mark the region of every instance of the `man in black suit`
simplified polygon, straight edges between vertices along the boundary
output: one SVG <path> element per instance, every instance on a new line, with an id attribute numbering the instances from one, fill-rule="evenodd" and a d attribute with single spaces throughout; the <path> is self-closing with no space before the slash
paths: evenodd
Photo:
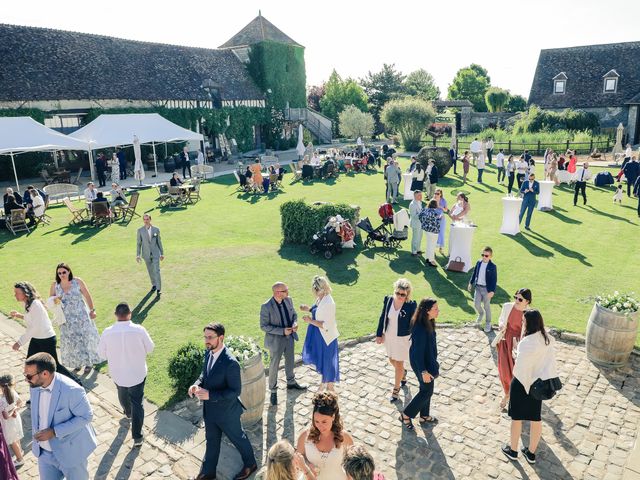
<path id="1" fill-rule="evenodd" d="M 241 387 L 240 365 L 224 345 L 225 327 L 218 323 L 210 323 L 204 329 L 204 335 L 206 350 L 202 372 L 196 383 L 189 388 L 188 393 L 190 397 L 196 396 L 203 404 L 203 416 L 205 424 L 206 449 L 200 473 L 195 480 L 215 480 L 220 450 L 222 434 L 223 432 L 238 450 L 244 463 L 243 469 L 235 476 L 233 480 L 245 480 L 258 469 L 252 446 L 243 429 L 240 420 L 244 407 L 240 401 Z"/>
<path id="2" fill-rule="evenodd" d="M 188 147 L 185 146 L 180 154 L 181 165 L 182 169 L 182 176 L 183 178 L 187 178 L 187 173 L 190 179 L 191 175 L 190 169 L 191 167 L 189 154 Z"/>
<path id="3" fill-rule="evenodd" d="M 627 193 L 628 197 L 632 197 L 632 190 L 636 181 L 640 176 L 640 164 L 634 156 L 624 167 L 622 170 L 627 181 Z"/>
<path id="4" fill-rule="evenodd" d="M 95 164 L 96 162 L 96 167 L 99 183 L 99 187 L 102 187 L 106 186 L 106 177 L 105 173 L 107 169 L 107 160 L 104 153 L 100 153 L 97 158 Z M 117 181 L 114 178 L 113 181 Z"/>

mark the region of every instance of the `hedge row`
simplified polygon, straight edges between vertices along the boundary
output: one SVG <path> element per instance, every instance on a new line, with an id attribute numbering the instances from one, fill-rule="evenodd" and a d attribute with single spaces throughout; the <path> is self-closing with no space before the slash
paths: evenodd
<path id="1" fill-rule="evenodd" d="M 280 207 L 281 219 L 281 225 L 283 236 L 283 242 L 289 244 L 308 244 L 311 240 L 313 235 L 326 225 L 328 218 L 332 216 L 340 215 L 344 218 L 349 220 L 353 227 L 359 220 L 359 207 L 345 204 L 331 204 L 313 205 L 307 204 L 303 199 L 284 202 Z"/>

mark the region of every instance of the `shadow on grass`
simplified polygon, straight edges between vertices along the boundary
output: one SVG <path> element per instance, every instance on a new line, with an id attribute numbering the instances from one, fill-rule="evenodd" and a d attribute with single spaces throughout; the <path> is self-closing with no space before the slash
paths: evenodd
<path id="1" fill-rule="evenodd" d="M 436 299 L 446 302 L 450 306 L 459 308 L 469 314 L 475 314 L 475 311 L 466 292 L 470 274 L 459 272 L 453 272 L 444 269 L 448 262 L 448 258 L 443 256 L 436 256 L 436 261 L 440 267 L 436 268 L 424 265 L 424 278 L 430 286 Z"/>
<path id="2" fill-rule="evenodd" d="M 312 256 L 307 245 L 282 245 L 278 251 L 281 258 L 299 263 L 303 265 L 315 265 L 324 270 L 327 277 L 331 282 L 344 285 L 355 285 L 359 277 L 359 273 L 357 266 L 356 256 L 360 253 L 360 248 L 350 249 L 343 249 L 342 253 L 336 255 L 327 261 L 321 253 Z"/>
<path id="3" fill-rule="evenodd" d="M 76 237 L 71 243 L 72 245 L 77 244 L 90 239 L 100 232 L 105 227 L 109 225 L 95 227 L 88 222 L 83 222 L 79 224 L 69 225 L 45 232 L 43 236 L 57 233 L 61 231 L 60 236 L 66 236 L 71 235 Z"/>
<path id="4" fill-rule="evenodd" d="M 575 259 L 584 265 L 591 267 L 592 265 L 587 260 L 585 256 L 581 253 L 577 251 L 569 249 L 563 245 L 553 241 L 544 236 L 539 233 L 530 230 L 529 234 L 533 236 L 540 241 L 546 245 L 552 248 L 557 252 L 566 257 Z"/>
<path id="5" fill-rule="evenodd" d="M 505 238 L 509 238 L 523 246 L 525 250 L 535 256 L 540 257 L 546 258 L 551 257 L 554 255 L 552 251 L 547 250 L 534 243 L 526 236 L 521 233 L 516 235 L 510 236 L 505 235 Z"/>
<path id="6" fill-rule="evenodd" d="M 571 218 L 559 212 L 560 209 L 554 207 L 554 210 L 553 210 L 546 212 L 548 214 L 552 216 L 565 223 L 574 224 L 582 224 L 582 221 Z"/>
<path id="7" fill-rule="evenodd" d="M 138 324 L 142 324 L 148 315 L 149 312 L 155 305 L 159 300 L 155 294 L 155 292 L 149 291 L 140 301 L 134 308 L 131 313 L 131 318 L 134 323 Z M 153 296 L 154 296 L 153 300 L 147 304 L 145 303 Z"/>
<path id="8" fill-rule="evenodd" d="M 633 223 L 627 218 L 612 214 L 596 208 L 589 204 L 585 208 L 591 209 L 595 214 L 607 217 L 616 220 L 623 221 L 629 223 Z"/>

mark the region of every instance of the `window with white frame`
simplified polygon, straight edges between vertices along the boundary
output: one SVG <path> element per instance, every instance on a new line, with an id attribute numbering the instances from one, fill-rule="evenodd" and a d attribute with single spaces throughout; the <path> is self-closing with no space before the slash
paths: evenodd
<path id="1" fill-rule="evenodd" d="M 612 69 L 603 76 L 603 93 L 617 93 L 617 85 L 619 76 L 618 72 L 614 69 Z"/>
<path id="2" fill-rule="evenodd" d="M 566 89 L 566 80 L 564 79 L 557 79 L 559 80 L 554 80 L 554 94 L 564 94 Z"/>

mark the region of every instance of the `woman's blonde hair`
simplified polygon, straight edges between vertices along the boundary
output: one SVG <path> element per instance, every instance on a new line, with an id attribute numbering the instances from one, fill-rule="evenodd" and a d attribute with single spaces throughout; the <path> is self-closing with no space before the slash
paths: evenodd
<path id="1" fill-rule="evenodd" d="M 400 289 L 398 290 L 403 290 L 407 292 L 407 296 L 406 299 L 409 300 L 411 295 L 412 289 L 412 285 L 410 281 L 408 279 L 404 278 L 399 278 L 394 284 L 394 291 Z"/>
<path id="2" fill-rule="evenodd" d="M 328 281 L 325 277 L 316 275 L 313 279 L 312 284 L 312 288 L 314 292 L 321 293 L 328 295 L 332 293 L 332 289 Z"/>
<path id="3" fill-rule="evenodd" d="M 280 440 L 269 449 L 267 457 L 267 467 L 265 480 L 295 480 L 295 474 L 294 459 L 295 451 L 291 444 L 286 440 Z"/>

